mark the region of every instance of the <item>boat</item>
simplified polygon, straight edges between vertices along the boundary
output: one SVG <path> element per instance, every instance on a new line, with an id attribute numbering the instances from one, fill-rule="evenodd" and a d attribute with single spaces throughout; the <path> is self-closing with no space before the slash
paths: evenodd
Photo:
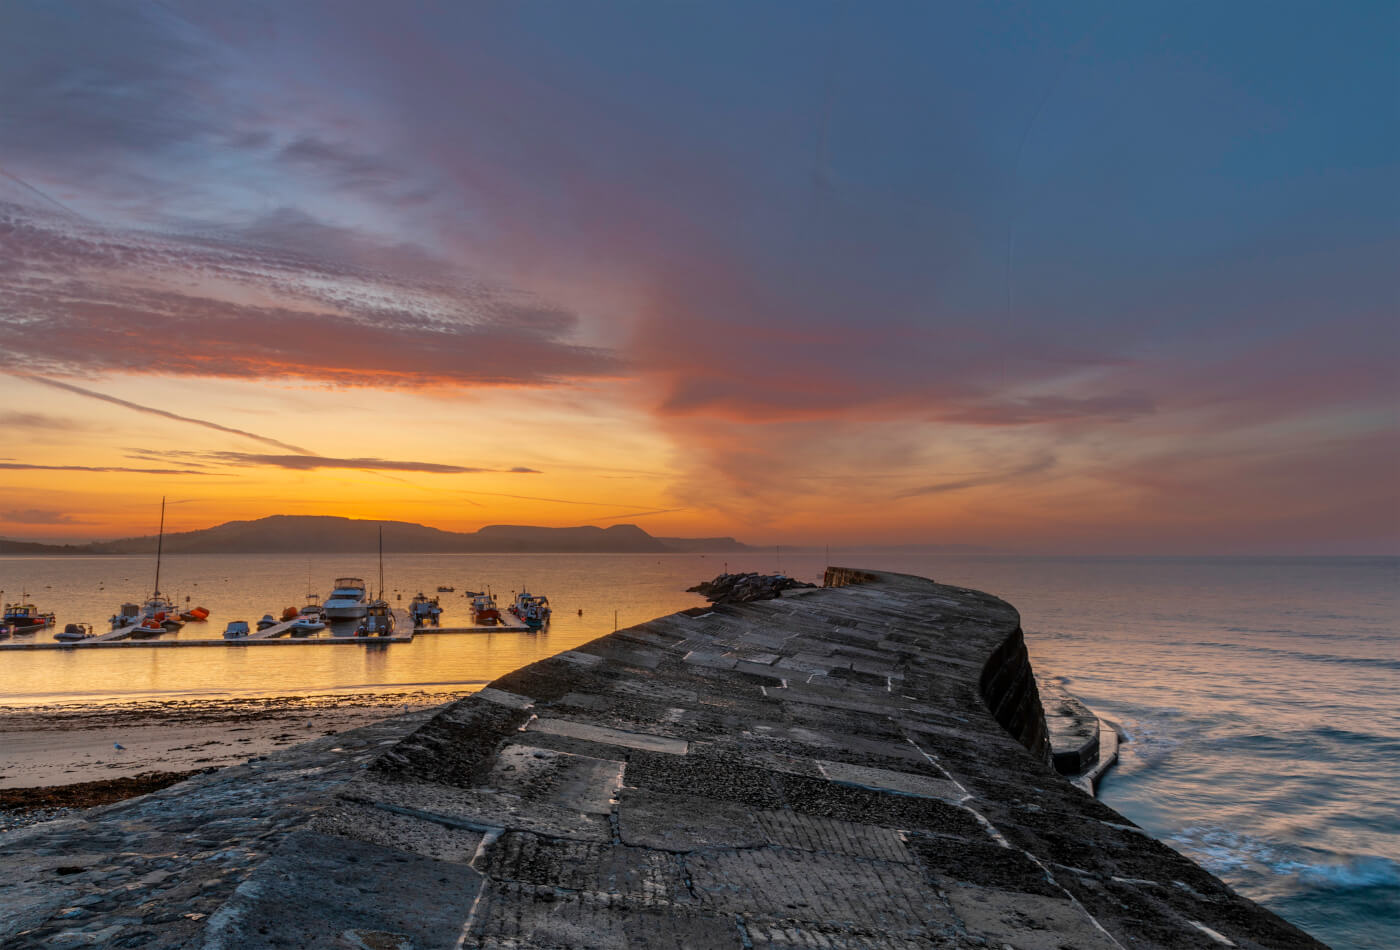
<path id="1" fill-rule="evenodd" d="M 329 620 L 355 620 L 366 616 L 367 589 L 363 579 L 354 577 L 342 577 L 336 579 L 333 590 L 324 603 L 323 609 L 325 618 Z"/>
<path id="2" fill-rule="evenodd" d="M 366 613 L 355 634 L 360 637 L 377 636 L 385 637 L 392 634 L 395 624 L 395 618 L 388 602 L 384 597 L 382 525 L 379 530 L 379 575 L 378 596 L 365 605 Z"/>
<path id="3" fill-rule="evenodd" d="M 297 608 L 293 606 L 289 606 L 283 609 L 281 616 L 281 621 L 285 622 L 294 619 L 299 616 L 299 612 Z"/>
<path id="4" fill-rule="evenodd" d="M 440 626 L 441 609 L 438 598 L 429 598 L 420 591 L 413 599 L 410 605 L 409 612 L 415 627 L 430 626 Z"/>
<path id="5" fill-rule="evenodd" d="M 55 634 L 54 639 L 63 642 L 77 642 L 92 638 L 94 635 L 91 623 L 68 623 L 63 631 Z"/>
<path id="6" fill-rule="evenodd" d="M 361 637 L 378 636 L 391 636 L 394 630 L 395 622 L 394 614 L 386 600 L 376 599 L 368 604 L 366 617 L 361 622 L 356 631 L 356 635 Z"/>
<path id="7" fill-rule="evenodd" d="M 151 638 L 169 630 L 174 631 L 184 626 L 175 605 L 161 594 L 159 586 L 163 547 L 163 529 L 166 500 L 162 499 L 154 584 L 152 595 L 139 605 L 124 603 L 112 620 L 113 629 L 124 627 L 134 627 L 131 636 L 135 638 Z"/>
<path id="8" fill-rule="evenodd" d="M 132 603 L 124 603 L 119 608 L 118 612 L 111 617 L 110 622 L 113 630 L 134 625 L 140 621 L 140 605 Z"/>
<path id="9" fill-rule="evenodd" d="M 438 592 L 455 592 L 455 587 L 451 586 L 440 586 L 437 588 Z"/>
<path id="10" fill-rule="evenodd" d="M 153 616 L 141 619 L 131 630 L 130 636 L 135 639 L 150 639 L 158 636 L 166 632 L 163 615 L 160 619 Z"/>
<path id="11" fill-rule="evenodd" d="M 33 603 L 14 602 L 4 605 L 3 618 L 0 622 L 12 628 L 15 635 L 33 632 L 55 623 L 55 614 L 51 612 L 40 612 Z"/>
<path id="12" fill-rule="evenodd" d="M 248 622 L 240 620 L 235 620 L 228 623 L 223 634 L 224 639 L 240 639 L 248 636 L 250 631 Z"/>
<path id="13" fill-rule="evenodd" d="M 206 622 L 210 614 L 209 609 L 198 606 L 186 611 L 184 611 L 179 614 L 180 619 L 189 622 Z"/>
<path id="14" fill-rule="evenodd" d="M 474 625 L 489 625 L 499 623 L 501 619 L 497 603 L 494 596 L 488 593 L 477 593 L 473 595 L 471 607 Z"/>
<path id="15" fill-rule="evenodd" d="M 266 613 L 257 623 L 257 629 L 261 631 L 272 627 L 278 625 L 279 621 L 273 617 L 272 613 Z"/>
<path id="16" fill-rule="evenodd" d="M 321 613 L 321 604 L 315 602 L 314 595 L 307 595 L 312 598 L 312 602 L 307 604 L 292 622 L 290 628 L 292 637 L 305 637 L 318 631 L 325 630 L 326 622 Z"/>
<path id="17" fill-rule="evenodd" d="M 515 603 L 508 609 L 531 629 L 538 629 L 549 623 L 551 611 L 547 597 L 534 595 L 524 591 L 516 595 Z"/>

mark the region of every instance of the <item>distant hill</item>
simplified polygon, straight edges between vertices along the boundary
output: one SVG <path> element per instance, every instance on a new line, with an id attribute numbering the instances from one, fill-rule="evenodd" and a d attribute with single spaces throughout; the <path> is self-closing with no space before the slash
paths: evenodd
<path id="1" fill-rule="evenodd" d="M 371 552 L 376 549 L 381 525 L 386 553 L 671 553 L 751 550 L 748 546 L 729 538 L 655 538 L 634 524 L 558 528 L 506 525 L 487 526 L 474 533 L 451 532 L 409 522 L 360 520 L 337 517 L 277 515 L 251 521 L 237 521 L 194 531 L 165 534 L 163 545 L 164 553 L 276 553 Z M 8 541 L 0 542 L 0 553 L 61 554 L 154 554 L 157 545 L 156 535 L 79 545 L 53 545 Z"/>

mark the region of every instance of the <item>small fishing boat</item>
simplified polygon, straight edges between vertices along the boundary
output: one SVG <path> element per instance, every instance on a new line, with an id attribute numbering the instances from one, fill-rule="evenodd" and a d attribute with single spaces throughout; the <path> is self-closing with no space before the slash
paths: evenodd
<path id="1" fill-rule="evenodd" d="M 379 572 L 378 597 L 365 605 L 366 613 L 355 634 L 360 637 L 376 636 L 385 637 L 392 635 L 395 624 L 395 618 L 388 601 L 383 598 L 384 582 L 383 565 L 382 525 L 379 531 Z"/>
<path id="2" fill-rule="evenodd" d="M 281 621 L 285 622 L 296 618 L 300 614 L 297 608 L 293 606 L 289 606 L 283 609 L 281 616 Z"/>
<path id="3" fill-rule="evenodd" d="M 415 627 L 440 626 L 441 609 L 438 598 L 429 598 L 420 591 L 413 599 L 410 605 L 409 612 Z"/>
<path id="4" fill-rule="evenodd" d="M 94 636 L 92 625 L 85 623 L 68 623 L 63 631 L 59 632 L 54 635 L 55 640 L 63 642 L 77 642 L 89 639 Z"/>
<path id="5" fill-rule="evenodd" d="M 257 629 L 261 631 L 277 625 L 279 621 L 273 617 L 271 613 L 266 613 L 257 623 Z"/>
<path id="6" fill-rule="evenodd" d="M 2 623 L 13 628 L 14 634 L 21 634 L 33 632 L 55 623 L 55 614 L 51 612 L 40 612 L 33 603 L 16 603 L 5 604 Z"/>
<path id="7" fill-rule="evenodd" d="M 124 603 L 119 608 L 118 612 L 109 619 L 113 630 L 134 625 L 140 621 L 140 605 L 132 603 Z"/>
<path id="8" fill-rule="evenodd" d="M 206 622 L 211 612 L 208 609 L 201 607 L 195 607 L 179 614 L 180 619 L 189 622 Z"/>
<path id="9" fill-rule="evenodd" d="M 437 588 L 438 592 L 455 592 L 455 587 L 451 586 L 440 586 Z"/>
<path id="10" fill-rule="evenodd" d="M 367 614 L 356 630 L 356 635 L 361 637 L 378 636 L 390 636 L 393 632 L 395 624 L 394 615 L 386 600 L 374 600 L 367 605 Z"/>
<path id="11" fill-rule="evenodd" d="M 235 620 L 228 623 L 223 634 L 224 639 L 240 639 L 248 636 L 250 631 L 247 621 Z"/>
<path id="12" fill-rule="evenodd" d="M 163 497 L 161 510 L 153 590 L 151 596 L 140 605 L 122 604 L 118 613 L 111 620 L 113 629 L 132 627 L 131 637 L 139 639 L 149 639 L 168 631 L 178 631 L 184 624 L 175 605 L 161 594 L 159 586 L 163 547 L 163 533 L 165 502 Z"/>
<path id="13" fill-rule="evenodd" d="M 524 591 L 517 594 L 515 601 L 509 609 L 517 617 L 532 629 L 538 629 L 549 623 L 551 611 L 547 597 L 534 595 Z"/>
<path id="14" fill-rule="evenodd" d="M 488 593 L 477 593 L 473 595 L 471 607 L 474 625 L 489 625 L 498 624 L 501 619 L 497 603 L 494 596 Z"/>

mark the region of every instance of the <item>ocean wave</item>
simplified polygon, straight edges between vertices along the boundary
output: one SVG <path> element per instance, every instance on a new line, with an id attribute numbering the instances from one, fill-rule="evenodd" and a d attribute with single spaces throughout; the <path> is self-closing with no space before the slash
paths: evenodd
<path id="1" fill-rule="evenodd" d="M 1128 719 L 1117 722 L 1122 733 L 1127 741 L 1120 751 L 1120 755 L 1130 755 L 1148 766 L 1160 765 L 1182 744 L 1183 739 L 1159 722 L 1146 722 L 1135 719 Z"/>
<path id="2" fill-rule="evenodd" d="M 1284 853 L 1279 846 L 1248 835 L 1217 827 L 1192 826 L 1168 837 L 1167 842 L 1214 873 L 1229 878 L 1237 878 L 1247 873 L 1294 879 L 1297 884 L 1309 889 L 1341 891 L 1386 887 L 1400 887 L 1400 862 L 1376 855 L 1308 855 L 1308 859 Z"/>
<path id="3" fill-rule="evenodd" d="M 1386 670 L 1400 670 L 1400 661 L 1382 657 L 1362 657 L 1339 654 L 1302 652 L 1293 650 L 1249 644 L 1202 640 L 1193 642 L 1189 645 L 1223 649 L 1238 652 L 1246 652 L 1306 662 L 1356 666 Z"/>
<path id="4" fill-rule="evenodd" d="M 1400 863 L 1380 856 L 1358 856 L 1345 859 L 1337 863 L 1312 864 L 1303 862 L 1284 861 L 1274 867 L 1280 873 L 1294 874 L 1305 882 L 1319 888 L 1342 890 L 1351 890 L 1375 887 L 1400 887 Z"/>

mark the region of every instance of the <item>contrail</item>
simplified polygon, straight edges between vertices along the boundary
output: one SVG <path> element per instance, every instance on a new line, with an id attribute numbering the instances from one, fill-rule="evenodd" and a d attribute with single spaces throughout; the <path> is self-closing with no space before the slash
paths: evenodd
<path id="1" fill-rule="evenodd" d="M 305 449 L 247 431 L 196 418 L 181 415 L 160 409 L 135 403 L 109 395 L 85 389 L 74 385 L 24 373 L 11 374 L 37 383 L 117 405 L 137 411 L 204 427 L 213 430 L 240 436 L 287 451 L 302 455 L 314 455 Z"/>
<path id="2" fill-rule="evenodd" d="M 62 210 L 66 213 L 80 220 L 86 220 L 82 215 L 15 175 L 0 167 L 0 174 L 47 202 Z"/>

